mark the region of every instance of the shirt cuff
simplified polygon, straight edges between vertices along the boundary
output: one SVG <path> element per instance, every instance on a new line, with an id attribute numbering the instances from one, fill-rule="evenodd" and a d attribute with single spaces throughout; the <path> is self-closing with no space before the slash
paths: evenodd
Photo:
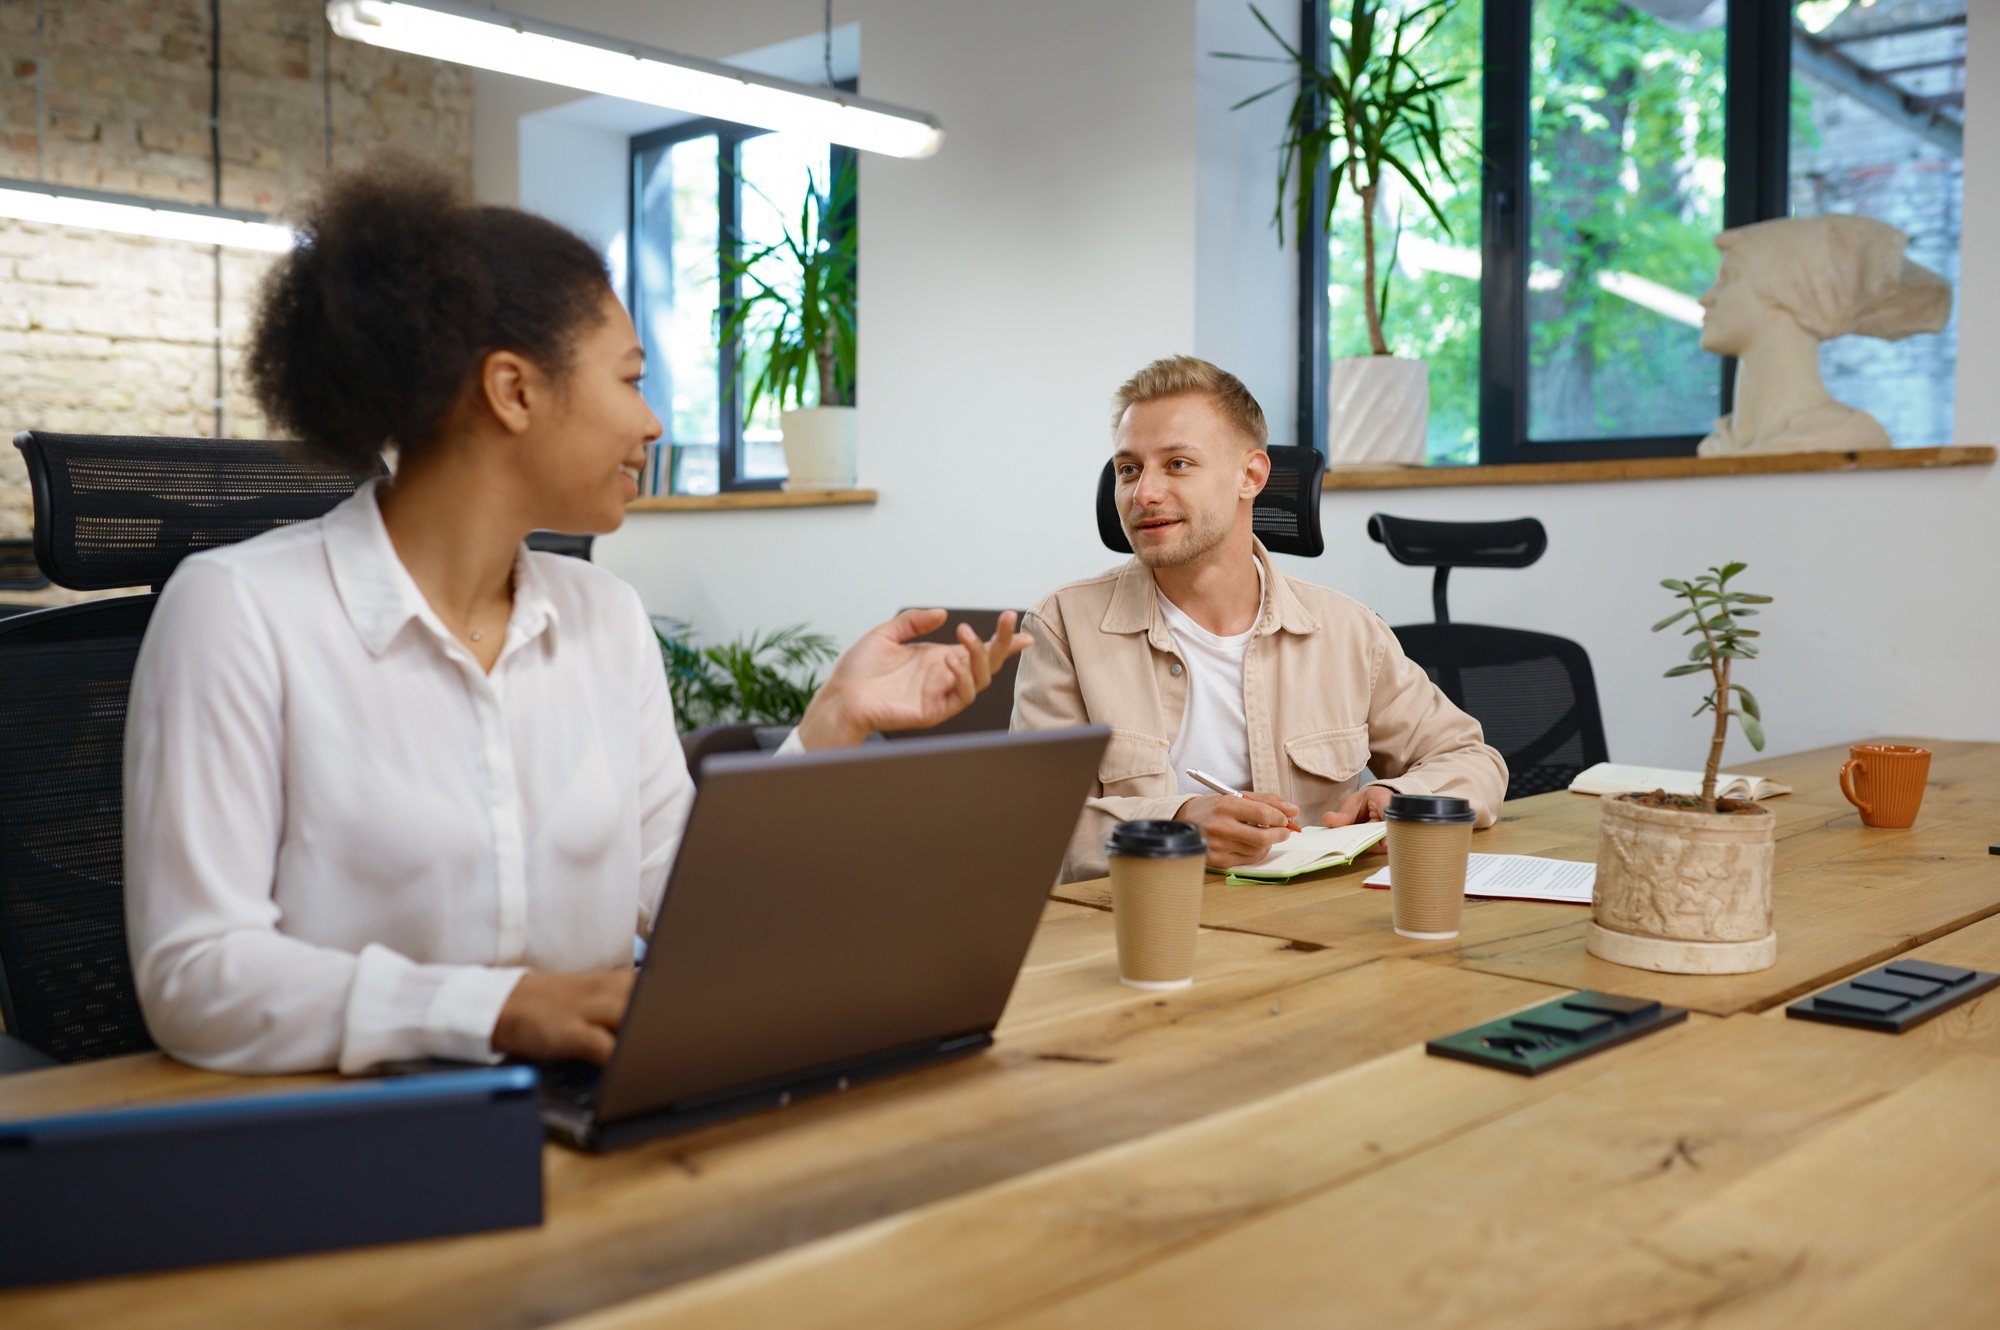
<path id="1" fill-rule="evenodd" d="M 471 966 L 455 968 L 440 986 L 430 1004 L 425 1023 L 425 1040 L 430 1056 L 465 1062 L 497 1063 L 502 1055 L 492 1047 L 492 1036 L 500 1014 L 517 983 L 528 972 L 521 968 L 493 968 Z"/>
<path id="2" fill-rule="evenodd" d="M 809 751 L 800 740 L 799 730 L 795 725 L 781 745 L 774 753 L 773 757 L 788 757 L 800 755 Z"/>
<path id="3" fill-rule="evenodd" d="M 358 1074 L 382 1063 L 427 1057 L 480 1062 L 498 1061 L 491 1047 L 491 1034 L 500 1010 L 525 970 L 417 963 L 385 946 L 370 943 L 359 953 L 347 999 L 339 1063 L 342 1074 Z"/>

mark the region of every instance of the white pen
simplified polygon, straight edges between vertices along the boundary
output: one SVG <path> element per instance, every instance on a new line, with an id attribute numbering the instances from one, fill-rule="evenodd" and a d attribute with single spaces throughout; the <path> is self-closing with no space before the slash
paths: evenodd
<path id="1" fill-rule="evenodd" d="M 1198 770 L 1186 769 L 1186 775 L 1206 787 L 1220 794 L 1240 798 L 1244 797 L 1241 791 L 1237 790 Z M 1289 830 L 1296 833 L 1304 831 L 1302 827 L 1288 818 L 1285 824 Z"/>

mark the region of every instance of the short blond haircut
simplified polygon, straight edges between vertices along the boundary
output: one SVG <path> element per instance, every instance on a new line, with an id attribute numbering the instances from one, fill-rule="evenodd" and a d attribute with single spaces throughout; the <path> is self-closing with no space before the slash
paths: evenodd
<path id="1" fill-rule="evenodd" d="M 1259 451 L 1267 448 L 1268 432 L 1262 408 L 1239 378 L 1211 363 L 1185 354 L 1154 360 L 1128 379 L 1114 394 L 1112 422 L 1114 432 L 1130 407 L 1140 403 L 1186 394 L 1204 395 Z"/>

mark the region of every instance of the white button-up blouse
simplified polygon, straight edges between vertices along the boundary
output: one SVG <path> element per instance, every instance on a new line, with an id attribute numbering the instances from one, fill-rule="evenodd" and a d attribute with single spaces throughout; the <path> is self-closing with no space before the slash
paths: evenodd
<path id="1" fill-rule="evenodd" d="M 489 676 L 442 625 L 395 554 L 370 484 L 325 517 L 187 559 L 166 587 L 139 655 L 131 692 L 125 756 L 125 859 L 128 928 L 138 991 L 153 1039 L 181 1060 L 227 1071 L 360 1070 L 386 1060 L 427 1056 L 487 1060 L 496 1018 L 523 969 L 589 972 L 631 964 L 634 931 L 648 929 L 693 798 L 655 636 L 633 589 L 583 560 L 521 551 L 504 649 Z"/>

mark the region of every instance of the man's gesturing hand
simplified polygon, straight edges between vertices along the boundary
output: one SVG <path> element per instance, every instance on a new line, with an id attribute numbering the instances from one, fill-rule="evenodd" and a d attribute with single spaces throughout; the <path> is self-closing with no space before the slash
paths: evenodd
<path id="1" fill-rule="evenodd" d="M 964 710 L 1007 660 L 1033 644 L 1033 637 L 1015 631 L 1017 616 L 1012 610 L 1001 614 L 993 638 L 983 643 L 969 625 L 958 624 L 956 643 L 914 643 L 908 640 L 939 628 L 947 617 L 943 609 L 910 610 L 866 633 L 839 658 L 799 725 L 799 741 L 810 750 L 851 746 L 877 731 L 929 728 Z"/>
<path id="2" fill-rule="evenodd" d="M 1246 790 L 1241 797 L 1213 795 L 1190 798 L 1179 807 L 1177 819 L 1197 824 L 1208 842 L 1207 865 L 1220 869 L 1256 863 L 1264 858 L 1270 847 L 1290 835 L 1286 822 L 1300 811 L 1298 807 L 1271 794 Z"/>
<path id="3" fill-rule="evenodd" d="M 491 1037 L 493 1050 L 539 1061 L 578 1059 L 603 1065 L 615 1046 L 615 1033 L 626 1010 L 635 979 L 632 969 L 599 973 L 526 974 L 517 982 L 500 1014 Z"/>
<path id="4" fill-rule="evenodd" d="M 1396 792 L 1379 784 L 1371 784 L 1348 795 L 1340 804 L 1336 810 L 1323 815 L 1323 823 L 1329 827 L 1339 827 L 1365 822 L 1383 820 L 1383 810 Z M 1369 854 L 1387 854 L 1387 844 L 1385 839 L 1369 849 Z"/>

